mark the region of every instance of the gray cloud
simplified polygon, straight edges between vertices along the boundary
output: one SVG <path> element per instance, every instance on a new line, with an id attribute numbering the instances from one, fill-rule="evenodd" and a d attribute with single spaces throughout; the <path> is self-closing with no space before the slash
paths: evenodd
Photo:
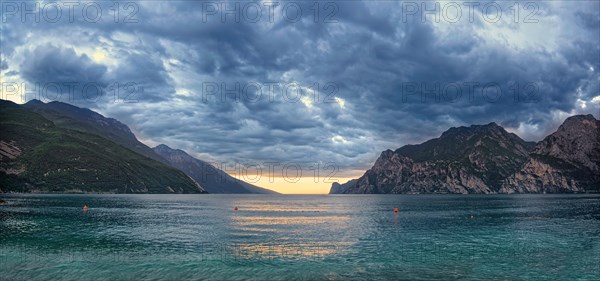
<path id="1" fill-rule="evenodd" d="M 30 81 L 42 83 L 49 82 L 61 82 L 100 81 L 106 72 L 106 66 L 95 63 L 85 54 L 79 55 L 71 48 L 62 48 L 51 45 L 39 46 L 25 54 L 27 58 L 19 68 L 22 77 Z"/>
<path id="2" fill-rule="evenodd" d="M 110 99 L 101 99 L 88 106 L 128 123 L 142 139 L 184 149 L 195 155 L 221 161 L 334 162 L 345 170 L 367 169 L 382 150 L 437 137 L 448 127 L 497 122 L 529 140 L 537 140 L 553 130 L 568 114 L 593 113 L 598 117 L 599 105 L 600 37 L 599 6 L 592 2 L 538 2 L 537 23 L 525 23 L 523 14 L 516 24 L 508 7 L 514 3 L 496 2 L 504 11 L 502 20 L 494 23 L 485 20 L 479 10 L 471 23 L 465 10 L 457 24 L 442 20 L 436 24 L 429 15 L 424 23 L 419 15 L 409 16 L 402 12 L 403 5 L 417 2 L 375 1 L 335 1 L 334 22 L 325 22 L 330 12 L 321 1 L 316 21 L 312 2 L 280 1 L 280 7 L 296 3 L 304 13 L 299 21 L 286 20 L 277 9 L 272 23 L 264 15 L 258 23 L 244 18 L 236 23 L 231 16 L 223 24 L 219 13 L 203 19 L 203 2 L 137 2 L 136 23 L 115 22 L 111 17 L 93 24 L 79 18 L 74 21 L 30 23 L 13 16 L 3 26 L 2 76 L 9 79 L 8 71 L 25 81 L 101 81 L 107 96 L 111 94 L 110 84 L 134 82 L 137 88 L 135 103 L 114 102 Z M 254 83 L 262 86 L 273 81 L 284 87 L 296 83 L 302 87 L 305 99 L 287 99 L 278 85 L 272 98 L 263 86 L 261 100 L 242 98 L 206 97 L 205 84 L 225 84 L 229 89 Z M 458 98 L 432 97 L 424 89 L 442 90 L 446 85 L 451 92 L 458 86 L 462 92 Z M 316 100 L 309 89 L 318 84 L 320 100 Z M 503 94 L 495 98 L 494 88 L 485 85 L 497 85 Z M 478 83 L 471 94 L 465 83 Z M 248 91 L 256 97 L 255 87 Z M 98 3 L 108 11 L 107 3 Z M 323 88 L 330 81 L 334 87 Z"/>

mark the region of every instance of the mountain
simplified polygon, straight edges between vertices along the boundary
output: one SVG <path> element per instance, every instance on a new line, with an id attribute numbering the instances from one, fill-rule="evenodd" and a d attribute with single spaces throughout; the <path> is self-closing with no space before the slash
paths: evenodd
<path id="1" fill-rule="evenodd" d="M 515 192 L 524 193 L 536 193 L 545 192 L 549 193 L 566 192 L 600 192 L 600 122 L 591 115 L 578 115 L 566 119 L 556 132 L 550 135 L 538 143 L 530 155 L 530 159 L 524 164 L 522 169 L 509 177 L 504 184 L 501 192 L 511 193 Z"/>
<path id="2" fill-rule="evenodd" d="M 533 144 L 524 141 L 514 134 L 506 132 L 503 128 L 494 123 L 484 125 L 475 125 L 468 127 L 451 128 L 439 137 L 418 145 L 406 145 L 394 151 L 388 150 L 383 152 L 373 167 L 369 170 L 358 180 L 357 184 L 348 189 L 345 193 L 493 193 L 501 188 L 502 180 L 518 170 L 528 159 L 528 151 Z"/>
<path id="3" fill-rule="evenodd" d="M 170 149 L 153 149 L 140 142 L 127 126 L 115 119 L 105 117 L 91 110 L 56 101 L 45 103 L 38 100 L 32 100 L 22 106 L 41 115 L 50 120 L 58 127 L 99 135 L 140 154 L 181 170 L 196 181 L 210 193 L 274 193 L 274 192 L 234 179 L 222 171 L 200 160 L 193 158 L 182 151 Z"/>
<path id="4" fill-rule="evenodd" d="M 514 134 L 508 132 L 495 123 L 465 127 L 451 128 L 439 137 L 418 145 L 406 145 L 394 151 L 388 150 L 383 152 L 372 168 L 368 171 L 350 188 L 345 193 L 499 193 L 527 192 L 562 192 L 597 191 L 600 184 L 599 162 L 598 121 L 591 115 L 569 117 L 558 131 L 537 144 L 524 141 Z"/>
<path id="5" fill-rule="evenodd" d="M 182 172 L 160 162 L 140 154 L 101 136 L 82 131 L 63 128 L 36 112 L 8 101 L 0 100 L 0 192 L 56 192 L 107 193 L 202 193 L 206 192 L 200 185 Z M 62 117 L 65 123 L 75 121 Z"/>
<path id="6" fill-rule="evenodd" d="M 101 136 L 145 156 L 163 162 L 166 162 L 149 147 L 139 141 L 131 131 L 129 127 L 115 119 L 105 117 L 98 113 L 86 108 L 80 108 L 69 104 L 56 101 L 45 103 L 38 100 L 32 100 L 23 105 L 23 107 L 41 115 L 54 123 L 58 127 L 85 132 Z"/>
<path id="7" fill-rule="evenodd" d="M 178 149 L 173 149 L 163 144 L 153 147 L 154 151 L 168 162 L 172 166 L 182 171 L 200 184 L 210 193 L 245 193 L 268 194 L 276 194 L 276 192 L 258 187 L 235 178 L 210 164 L 195 158 L 183 151 Z"/>
<path id="8" fill-rule="evenodd" d="M 334 182 L 331 187 L 330 190 L 329 194 L 342 194 L 346 192 L 346 190 L 347 190 L 354 185 L 355 185 L 358 180 L 357 179 L 353 179 L 343 184 L 337 183 L 339 182 Z"/>

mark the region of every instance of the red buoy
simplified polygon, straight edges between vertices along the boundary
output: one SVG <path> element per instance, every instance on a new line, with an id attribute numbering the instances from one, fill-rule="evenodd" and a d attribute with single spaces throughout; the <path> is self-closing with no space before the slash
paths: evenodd
<path id="1" fill-rule="evenodd" d="M 235 208 L 234 206 L 234 210 L 237 211 L 238 209 L 237 205 Z"/>
<path id="2" fill-rule="evenodd" d="M 395 209 L 394 207 L 394 213 L 398 213 L 399 211 L 400 210 L 396 207 Z"/>

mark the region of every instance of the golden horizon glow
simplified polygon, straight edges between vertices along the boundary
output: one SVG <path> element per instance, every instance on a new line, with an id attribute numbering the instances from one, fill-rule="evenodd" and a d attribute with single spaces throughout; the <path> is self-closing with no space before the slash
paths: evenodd
<path id="1" fill-rule="evenodd" d="M 241 178 L 231 175 L 236 178 L 247 182 L 257 186 L 278 192 L 282 194 L 328 194 L 333 182 L 344 183 L 352 179 L 358 178 L 360 176 L 352 177 L 333 177 L 329 179 L 325 177 L 318 178 L 310 177 L 304 177 L 298 178 L 295 182 L 287 178 L 281 177 L 270 177 L 255 175 L 249 175 L 244 178 Z"/>

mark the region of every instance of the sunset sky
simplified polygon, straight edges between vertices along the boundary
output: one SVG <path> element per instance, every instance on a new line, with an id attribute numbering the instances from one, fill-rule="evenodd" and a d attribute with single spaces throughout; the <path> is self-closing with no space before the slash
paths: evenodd
<path id="1" fill-rule="evenodd" d="M 331 1 L 333 6 L 319 5 L 316 19 L 314 1 L 280 1 L 270 14 L 263 2 L 237 2 L 241 15 L 223 15 L 217 2 L 185 1 L 132 1 L 131 5 L 121 4 L 116 19 L 113 2 L 94 2 L 102 12 L 92 20 L 76 16 L 71 21 L 64 6 L 62 16 L 54 20 L 51 0 L 29 7 L 38 11 L 39 21 L 22 14 L 19 2 L 2 3 L 0 71 L 2 98 L 21 103 L 36 98 L 46 101 L 57 100 L 89 108 L 127 124 L 140 140 L 152 147 L 161 143 L 184 150 L 199 159 L 215 163 L 274 163 L 299 165 L 304 172 L 298 182 L 288 182 L 277 168 L 272 183 L 266 175 L 254 184 L 284 193 L 327 193 L 331 184 L 324 176 L 315 181 L 311 165 L 333 165 L 337 170 L 331 178 L 344 182 L 359 176 L 372 165 L 382 151 L 436 137 L 450 127 L 495 122 L 525 139 L 537 141 L 555 129 L 568 115 L 590 113 L 600 118 L 600 3 L 595 1 L 535 2 L 535 6 L 526 6 L 529 1 L 517 2 L 520 11 L 515 19 L 514 1 L 498 2 L 492 7 L 481 2 L 470 18 L 467 6 L 459 1 L 463 13 L 457 18 L 454 2 L 438 1 L 440 21 L 434 15 L 422 13 L 422 2 L 430 9 L 436 8 L 434 2 L 370 1 Z M 244 12 L 261 6 L 262 17 L 257 20 Z M 291 16 L 288 8 L 302 11 L 301 16 Z M 502 10 L 501 18 L 489 14 L 495 9 Z M 177 17 L 164 18 L 165 11 Z M 75 6 L 78 16 L 83 9 Z"/>

